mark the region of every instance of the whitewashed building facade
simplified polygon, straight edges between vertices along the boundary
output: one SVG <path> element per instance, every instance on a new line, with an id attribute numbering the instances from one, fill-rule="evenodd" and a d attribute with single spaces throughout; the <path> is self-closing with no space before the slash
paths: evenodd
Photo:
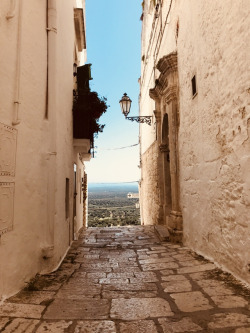
<path id="1" fill-rule="evenodd" d="M 214 261 L 244 281 L 250 283 L 249 271 L 250 267 L 250 146 L 249 133 L 250 129 L 249 42 L 250 20 L 250 2 L 246 0 L 233 1 L 179 0 L 144 0 L 142 19 L 142 47 L 140 107 L 141 115 L 152 116 L 153 125 L 142 124 L 140 128 L 141 158 L 141 166 L 142 176 L 140 190 L 142 224 L 160 224 L 167 226 L 172 240 L 180 240 L 197 252 Z"/>
<path id="2" fill-rule="evenodd" d="M 0 84 L 0 243 L 0 300 L 15 293 L 38 273 L 45 273 L 56 269 L 64 257 L 72 241 L 86 221 L 84 211 L 86 211 L 86 190 L 83 194 L 82 188 L 86 188 L 86 177 L 84 173 L 84 161 L 90 159 L 90 139 L 84 138 L 73 139 L 73 118 L 72 114 L 73 90 L 76 80 L 73 74 L 77 66 L 83 65 L 86 59 L 85 14 L 85 0 L 47 0 L 43 1 L 25 0 L 5 0 L 0 2 L 0 61 L 1 65 Z"/>

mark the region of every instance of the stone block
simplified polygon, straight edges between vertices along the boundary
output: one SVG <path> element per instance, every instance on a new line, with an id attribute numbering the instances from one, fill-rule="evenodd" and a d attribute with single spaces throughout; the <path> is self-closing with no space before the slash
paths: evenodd
<path id="1" fill-rule="evenodd" d="M 112 300 L 110 317 L 114 319 L 129 320 L 137 320 L 150 318 L 155 317 L 169 316 L 173 316 L 173 312 L 172 312 L 168 302 L 164 299 L 160 298 L 133 298 L 129 299 L 116 299 Z"/>
<path id="2" fill-rule="evenodd" d="M 56 299 L 47 309 L 44 315 L 44 319 L 62 319 L 66 320 L 83 319 L 106 319 L 108 318 L 110 303 L 108 300 L 103 300 L 97 299 L 99 300 L 91 299 L 77 300 L 61 299 Z"/>
<path id="3" fill-rule="evenodd" d="M 154 226 L 155 230 L 155 231 L 157 235 L 160 239 L 162 241 L 170 241 L 170 236 L 167 226 L 161 225 L 156 225 Z"/>
<path id="4" fill-rule="evenodd" d="M 192 332 L 197 332 L 203 330 L 202 328 L 193 322 L 191 318 L 186 317 L 178 321 L 174 321 L 174 322 L 166 318 L 159 318 L 158 320 L 162 328 L 163 332 L 164 333 L 173 333 Z"/>
<path id="5" fill-rule="evenodd" d="M 0 307 L 0 316 L 12 317 L 29 318 L 39 319 L 40 318 L 42 313 L 45 308 L 45 306 L 29 304 L 25 304 L 7 303 L 3 303 Z"/>
<path id="6" fill-rule="evenodd" d="M 21 292 L 14 296 L 8 299 L 9 302 L 17 303 L 32 304 L 37 304 L 37 305 L 41 304 L 45 302 L 46 303 L 50 301 L 54 298 L 55 294 L 55 292 L 43 291 L 21 291 Z"/>
<path id="7" fill-rule="evenodd" d="M 155 324 L 152 320 L 139 320 L 137 321 L 125 323 L 120 323 L 120 333 L 156 333 L 158 332 Z"/>
<path id="8" fill-rule="evenodd" d="M 192 290 L 192 286 L 188 280 L 186 279 L 184 280 L 170 281 L 162 283 L 161 284 L 164 289 L 164 292 L 171 293 L 175 293 L 191 291 Z"/>
<path id="9" fill-rule="evenodd" d="M 175 269 L 179 268 L 179 265 L 177 263 L 173 262 L 159 262 L 161 263 L 156 263 L 146 264 L 142 265 L 142 270 L 145 271 L 151 271 L 167 269 Z"/>
<path id="10" fill-rule="evenodd" d="M 181 311 L 186 312 L 193 312 L 197 311 L 208 310 L 212 308 L 213 307 L 209 305 L 209 303 L 208 299 L 204 297 L 202 293 L 198 291 L 195 291 L 191 292 L 182 293 L 174 294 L 169 295 L 174 299 L 177 306 Z"/>
<path id="11" fill-rule="evenodd" d="M 208 326 L 211 330 L 229 327 L 245 326 L 249 326 L 250 324 L 250 317 L 244 314 L 238 313 L 218 313 L 216 314 L 211 316 L 210 319 L 210 323 L 209 321 Z"/>
<path id="12" fill-rule="evenodd" d="M 72 321 L 63 321 L 64 320 L 60 321 L 52 322 L 43 321 L 36 331 L 36 333 L 63 333 L 67 330 L 68 330 L 71 325 L 72 325 Z"/>
<path id="13" fill-rule="evenodd" d="M 104 320 L 106 321 L 78 321 L 74 331 L 74 333 L 114 333 L 118 332 L 116 330 L 115 323 L 112 321 Z"/>
<path id="14" fill-rule="evenodd" d="M 231 308 L 246 307 L 249 303 L 243 298 L 238 296 L 232 295 L 219 295 L 211 297 L 215 304 L 220 308 Z"/>

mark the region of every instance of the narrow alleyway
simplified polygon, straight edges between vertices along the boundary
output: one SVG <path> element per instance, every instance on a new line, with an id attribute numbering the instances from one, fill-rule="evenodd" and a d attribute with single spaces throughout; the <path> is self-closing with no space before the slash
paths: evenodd
<path id="1" fill-rule="evenodd" d="M 236 283 L 230 275 L 222 272 L 211 263 L 196 255 L 186 248 L 182 246 L 160 241 L 155 234 L 153 227 L 139 227 L 99 228 L 90 228 L 83 232 L 79 240 L 74 242 L 70 251 L 57 272 L 45 276 L 41 276 L 31 282 L 27 288 L 0 306 L 0 331 L 7 333 L 40 333 L 47 332 L 60 333 L 64 332 L 81 333 L 144 333 L 199 332 L 250 333 L 250 318 L 249 291 Z"/>

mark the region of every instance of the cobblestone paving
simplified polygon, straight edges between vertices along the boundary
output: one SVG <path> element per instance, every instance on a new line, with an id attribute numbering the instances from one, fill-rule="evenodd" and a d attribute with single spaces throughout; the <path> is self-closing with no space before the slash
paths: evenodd
<path id="1" fill-rule="evenodd" d="M 5 302 L 0 307 L 0 332 L 36 333 L 158 333 L 201 332 L 250 333 L 250 317 L 249 290 L 243 287 L 228 274 L 221 271 L 211 263 L 182 246 L 159 241 L 154 232 L 153 227 L 140 227 L 100 228 L 90 228 L 83 232 L 79 240 L 74 242 L 67 256 L 58 271 L 45 276 L 39 276 L 31 282 L 27 288 Z"/>

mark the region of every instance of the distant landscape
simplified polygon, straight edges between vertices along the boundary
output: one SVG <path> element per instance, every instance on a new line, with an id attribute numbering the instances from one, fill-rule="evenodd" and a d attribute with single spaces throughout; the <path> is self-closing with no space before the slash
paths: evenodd
<path id="1" fill-rule="evenodd" d="M 138 193 L 138 183 L 107 183 L 103 184 L 91 183 L 88 186 L 88 227 L 108 227 L 115 226 L 136 225 L 140 225 L 140 209 L 136 208 L 136 204 L 140 203 L 138 198 L 127 198 L 127 193 Z"/>

